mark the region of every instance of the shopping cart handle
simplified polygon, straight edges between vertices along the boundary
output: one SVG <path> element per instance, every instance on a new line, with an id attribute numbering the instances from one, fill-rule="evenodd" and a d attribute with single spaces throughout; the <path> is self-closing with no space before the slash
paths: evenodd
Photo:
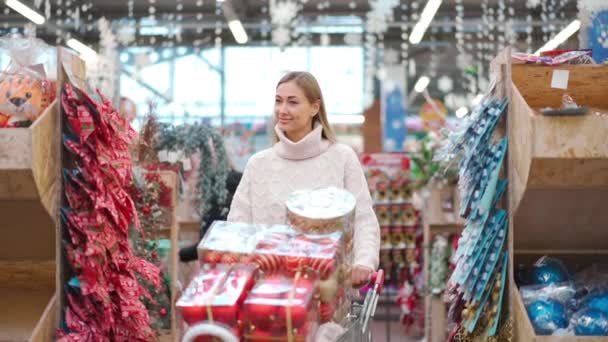
<path id="1" fill-rule="evenodd" d="M 377 290 L 378 294 L 381 294 L 383 290 L 384 282 L 384 270 L 381 269 L 376 272 L 373 272 L 372 275 L 371 279 L 374 284 L 378 286 Z"/>

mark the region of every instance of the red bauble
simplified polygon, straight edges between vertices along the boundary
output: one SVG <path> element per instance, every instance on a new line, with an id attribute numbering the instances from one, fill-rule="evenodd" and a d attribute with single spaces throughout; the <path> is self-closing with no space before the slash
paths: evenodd
<path id="1" fill-rule="evenodd" d="M 296 272 L 303 269 L 303 268 L 307 266 L 307 261 L 305 257 L 290 255 L 284 257 L 284 265 L 285 269 L 289 272 Z"/>
<path id="2" fill-rule="evenodd" d="M 246 313 L 245 316 L 251 323 L 257 327 L 262 329 L 266 329 L 271 326 L 276 319 L 277 315 L 277 306 L 269 304 L 259 303 L 246 303 L 244 308 Z"/>
<path id="3" fill-rule="evenodd" d="M 146 206 L 142 208 L 142 213 L 145 215 L 149 215 L 151 211 L 151 208 L 147 206 Z"/>
<path id="4" fill-rule="evenodd" d="M 220 261 L 222 256 L 221 253 L 220 253 L 216 251 L 205 251 L 203 254 L 202 258 L 204 263 L 214 264 L 219 262 Z"/>
<path id="5" fill-rule="evenodd" d="M 232 326 L 236 325 L 237 317 L 237 309 L 236 305 L 232 306 L 216 306 L 212 307 L 213 320 Z"/>
<path id="6" fill-rule="evenodd" d="M 165 316 L 167 315 L 167 310 L 165 308 L 161 308 L 159 312 L 160 315 L 164 317 Z"/>
<path id="7" fill-rule="evenodd" d="M 221 258 L 221 263 L 228 264 L 233 264 L 237 262 L 238 262 L 238 256 L 232 253 L 225 253 Z"/>
<path id="8" fill-rule="evenodd" d="M 321 322 L 327 322 L 331 320 L 334 314 L 336 308 L 334 304 L 328 303 L 321 303 L 319 309 L 319 314 Z"/>
<path id="9" fill-rule="evenodd" d="M 253 262 L 259 266 L 262 271 L 269 273 L 275 272 L 279 269 L 281 265 L 281 261 L 279 256 L 271 254 L 263 254 L 261 255 L 257 255 L 253 258 Z"/>
<path id="10" fill-rule="evenodd" d="M 308 313 L 308 309 L 304 307 L 300 306 L 291 306 L 291 312 L 292 328 L 298 328 L 305 324 L 307 320 Z M 277 321 L 278 324 L 283 327 L 286 327 L 287 321 L 287 306 L 283 306 L 279 307 Z"/>
<path id="11" fill-rule="evenodd" d="M 153 253 L 152 251 L 152 256 L 153 258 L 157 258 L 158 256 L 158 254 L 155 250 Z"/>
<path id="12" fill-rule="evenodd" d="M 179 308 L 184 320 L 188 325 L 192 325 L 199 322 L 205 320 L 206 316 L 206 307 L 202 305 L 194 305 L 190 306 L 177 307 Z"/>

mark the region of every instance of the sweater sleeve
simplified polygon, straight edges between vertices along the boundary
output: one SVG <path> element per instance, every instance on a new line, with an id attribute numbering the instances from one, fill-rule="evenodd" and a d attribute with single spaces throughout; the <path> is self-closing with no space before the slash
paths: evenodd
<path id="1" fill-rule="evenodd" d="M 248 162 L 246 166 L 241 179 L 232 199 L 232 201 L 229 212 L 227 217 L 227 221 L 248 223 L 252 223 L 252 214 L 250 182 L 251 182 L 250 175 L 250 162 Z"/>
<path id="2" fill-rule="evenodd" d="M 355 217 L 354 248 L 354 265 L 364 266 L 376 270 L 379 264 L 380 234 L 378 221 L 374 211 L 368 185 L 363 170 L 355 152 L 350 147 L 345 167 L 345 188 L 355 196 L 357 201 Z"/>

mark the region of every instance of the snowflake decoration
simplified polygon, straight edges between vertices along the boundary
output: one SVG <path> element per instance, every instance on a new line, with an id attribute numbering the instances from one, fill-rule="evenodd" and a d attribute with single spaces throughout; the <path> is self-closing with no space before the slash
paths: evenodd
<path id="1" fill-rule="evenodd" d="M 438 89 L 443 92 L 446 93 L 450 92 L 453 88 L 453 81 L 450 77 L 443 75 L 445 76 L 440 77 L 438 81 Z"/>
<path id="2" fill-rule="evenodd" d="M 608 10 L 608 3 L 604 0 L 579 0 L 578 3 L 579 10 L 585 10 L 592 14 L 598 13 L 604 10 Z"/>
<path id="3" fill-rule="evenodd" d="M 272 31 L 272 41 L 279 46 L 283 47 L 284 46 L 288 44 L 291 40 L 291 34 L 289 29 L 284 27 L 278 27 Z"/>
<path id="4" fill-rule="evenodd" d="M 296 16 L 300 8 L 298 4 L 294 1 L 285 1 L 280 3 L 271 2 L 271 6 L 270 11 L 272 23 L 278 25 L 289 25 Z"/>
<path id="5" fill-rule="evenodd" d="M 362 35 L 357 33 L 349 33 L 345 34 L 343 39 L 345 44 L 347 45 L 354 46 L 360 46 L 362 43 Z"/>
<path id="6" fill-rule="evenodd" d="M 531 8 L 535 8 L 539 6 L 541 4 L 541 0 L 527 0 L 527 6 Z"/>
<path id="7" fill-rule="evenodd" d="M 396 50 L 392 49 L 387 49 L 384 54 L 384 63 L 387 65 L 394 65 L 398 63 L 399 58 L 399 54 Z"/>
<path id="8" fill-rule="evenodd" d="M 135 41 L 135 28 L 131 26 L 124 26 L 117 30 L 117 37 L 116 37 L 119 43 L 124 46 L 128 45 L 134 41 Z"/>

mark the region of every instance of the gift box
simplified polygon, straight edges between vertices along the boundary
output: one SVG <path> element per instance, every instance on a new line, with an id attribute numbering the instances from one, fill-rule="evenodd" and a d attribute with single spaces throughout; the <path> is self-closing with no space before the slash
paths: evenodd
<path id="1" fill-rule="evenodd" d="M 261 232 L 270 229 L 268 225 L 220 221 L 215 221 L 208 230 L 204 237 L 200 242 L 197 248 L 199 258 L 203 263 L 210 264 L 216 264 L 220 263 L 224 264 L 247 263 L 251 262 L 251 257 L 257 243 L 261 238 Z"/>
<path id="2" fill-rule="evenodd" d="M 348 191 L 332 187 L 315 190 L 297 191 L 290 194 L 286 203 L 287 209 L 287 215 L 289 223 L 297 230 L 307 234 L 326 234 L 340 231 L 343 235 L 342 237 L 345 248 L 345 252 L 348 260 L 352 262 L 352 253 L 356 202 L 356 198 Z"/>
<path id="3" fill-rule="evenodd" d="M 292 278 L 279 274 L 265 276 L 259 280 L 249 294 L 244 303 L 243 309 L 245 321 L 245 341 L 313 341 L 314 336 L 319 322 L 318 302 L 315 297 L 318 282 L 315 274 L 308 272 L 299 272 Z"/>
<path id="4" fill-rule="evenodd" d="M 190 283 L 188 287 L 176 303 L 176 308 L 181 314 L 185 322 L 190 325 L 204 321 L 219 323 L 232 327 L 242 327 L 240 318 L 242 305 L 254 284 L 257 270 L 253 265 L 221 265 L 211 266 L 207 265 L 200 270 Z"/>

